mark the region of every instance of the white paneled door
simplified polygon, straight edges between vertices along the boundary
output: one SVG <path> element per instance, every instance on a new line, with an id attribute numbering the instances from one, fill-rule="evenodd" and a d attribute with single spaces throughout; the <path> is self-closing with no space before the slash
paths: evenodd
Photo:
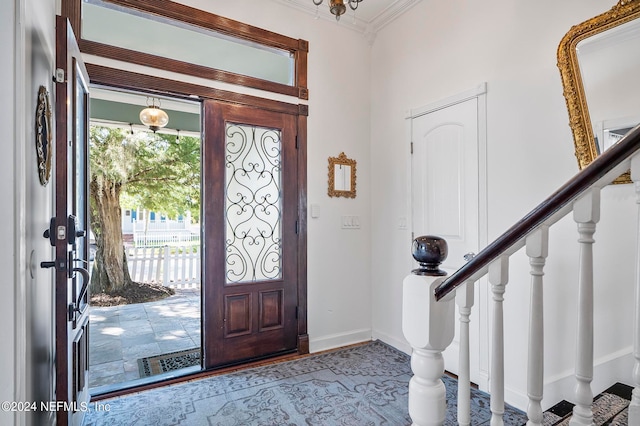
<path id="1" fill-rule="evenodd" d="M 412 230 L 415 236 L 426 235 L 435 235 L 445 238 L 448 244 L 449 254 L 442 267 L 450 273 L 461 266 L 465 262 L 464 255 L 468 253 L 477 253 L 479 249 L 479 159 L 478 98 L 473 98 L 412 117 L 412 142 L 411 177 L 412 199 Z M 476 382 L 478 373 L 478 360 L 472 353 L 477 350 L 478 324 L 472 322 L 478 316 L 473 314 L 471 327 L 471 378 Z M 458 326 L 456 326 L 456 337 L 450 349 L 444 353 L 446 370 L 458 374 L 458 353 L 457 344 Z"/>

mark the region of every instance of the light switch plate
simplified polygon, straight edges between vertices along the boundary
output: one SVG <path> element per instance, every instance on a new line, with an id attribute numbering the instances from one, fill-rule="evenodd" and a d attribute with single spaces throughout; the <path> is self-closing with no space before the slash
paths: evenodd
<path id="1" fill-rule="evenodd" d="M 341 219 L 342 229 L 360 229 L 360 217 L 358 216 L 348 215 L 350 216 L 342 216 Z"/>
<path id="2" fill-rule="evenodd" d="M 320 214 L 320 208 L 319 204 L 311 204 L 310 207 L 310 214 L 311 218 L 319 218 Z"/>

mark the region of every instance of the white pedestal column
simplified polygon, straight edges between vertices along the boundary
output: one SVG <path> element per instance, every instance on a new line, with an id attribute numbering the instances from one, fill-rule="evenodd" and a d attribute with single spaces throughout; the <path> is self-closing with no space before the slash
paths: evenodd
<path id="1" fill-rule="evenodd" d="M 410 381 L 409 390 L 409 413 L 415 426 L 434 426 L 443 424 L 446 416 L 446 392 L 441 377 L 444 372 L 444 361 L 441 353 L 451 344 L 454 334 L 454 314 L 455 310 L 454 299 L 455 293 L 451 293 L 443 300 L 436 302 L 434 294 L 435 288 L 443 281 L 444 277 L 408 275 L 403 282 L 403 333 L 413 349 L 411 365 L 414 376 Z"/>

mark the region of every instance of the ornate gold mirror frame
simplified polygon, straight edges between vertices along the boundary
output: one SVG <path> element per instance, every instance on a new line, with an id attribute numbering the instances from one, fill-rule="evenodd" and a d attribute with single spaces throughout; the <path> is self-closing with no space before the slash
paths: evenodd
<path id="1" fill-rule="evenodd" d="M 569 115 L 570 125 L 573 133 L 575 148 L 575 152 L 578 162 L 579 168 L 582 169 L 592 162 L 598 155 L 591 119 L 589 113 L 583 82 L 578 62 L 577 47 L 579 42 L 640 17 L 640 0 L 620 0 L 611 10 L 572 27 L 559 44 L 557 55 L 559 68 Z M 631 183 L 629 173 L 625 173 L 613 183 Z"/>
<path id="2" fill-rule="evenodd" d="M 338 157 L 328 157 L 328 195 L 331 197 L 337 197 L 356 198 L 356 160 L 350 159 L 346 156 L 342 151 Z"/>

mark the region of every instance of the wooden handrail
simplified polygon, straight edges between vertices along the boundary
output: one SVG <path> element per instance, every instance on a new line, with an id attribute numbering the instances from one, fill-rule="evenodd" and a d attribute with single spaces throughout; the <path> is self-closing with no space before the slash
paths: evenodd
<path id="1" fill-rule="evenodd" d="M 446 295 L 469 280 L 475 281 L 483 275 L 477 275 L 487 269 L 489 264 L 524 240 L 528 234 L 536 229 L 577 198 L 582 193 L 600 181 L 604 177 L 615 171 L 616 173 L 611 176 L 611 181 L 626 170 L 615 170 L 640 149 L 640 125 L 626 134 L 619 142 L 618 142 L 599 156 L 591 163 L 525 216 L 449 277 L 435 290 L 436 300 L 440 300 Z M 610 180 L 604 184 L 609 184 Z"/>

